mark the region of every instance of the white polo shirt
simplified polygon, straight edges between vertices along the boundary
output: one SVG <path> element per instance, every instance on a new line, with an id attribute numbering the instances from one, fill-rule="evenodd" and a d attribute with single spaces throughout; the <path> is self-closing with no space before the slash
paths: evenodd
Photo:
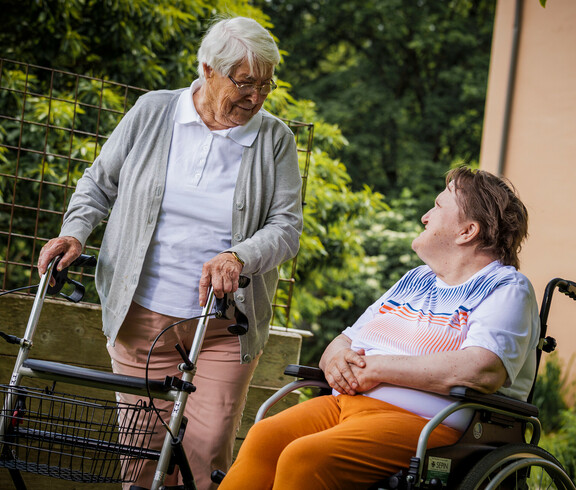
<path id="1" fill-rule="evenodd" d="M 175 123 L 169 155 L 165 190 L 157 225 L 151 241 L 133 300 L 148 309 L 166 315 L 185 318 L 201 314 L 199 303 L 199 282 L 203 264 L 231 245 L 232 211 L 233 197 L 244 148 L 252 145 L 260 129 L 261 115 L 257 114 L 245 125 L 225 130 L 211 131 L 204 123 L 195 109 L 192 94 L 201 87 L 200 81 L 195 80 L 189 89 L 181 94 L 175 114 Z"/>

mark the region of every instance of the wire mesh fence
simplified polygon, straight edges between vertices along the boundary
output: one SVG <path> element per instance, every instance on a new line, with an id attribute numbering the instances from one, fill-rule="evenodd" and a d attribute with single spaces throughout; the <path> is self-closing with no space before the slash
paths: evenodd
<path id="1" fill-rule="evenodd" d="M 38 279 L 35 267 L 40 249 L 51 238 L 58 234 L 68 202 L 78 180 L 100 152 L 101 147 L 126 112 L 146 90 L 107 80 L 0 58 L 0 270 L 3 274 L 0 287 L 5 290 L 34 285 Z M 281 279 L 274 302 L 273 324 L 288 326 L 297 262 L 297 257 L 281 267 Z M 313 124 L 295 121 L 285 121 L 295 133 L 303 182 L 303 200 L 306 192 L 313 136 Z M 105 220 L 92 234 L 86 246 L 86 253 L 97 255 L 106 224 Z M 96 304 L 98 300 L 92 281 L 86 281 L 87 293 L 84 300 Z"/>

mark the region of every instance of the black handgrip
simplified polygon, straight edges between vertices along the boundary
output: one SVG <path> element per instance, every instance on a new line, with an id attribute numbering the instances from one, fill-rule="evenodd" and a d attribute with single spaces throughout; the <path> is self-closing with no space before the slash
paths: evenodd
<path id="1" fill-rule="evenodd" d="M 547 322 L 553 296 L 553 294 L 556 289 L 560 292 L 570 297 L 571 299 L 576 300 L 576 282 L 560 278 L 557 277 L 549 281 L 545 289 L 541 305 L 540 312 L 541 337 L 545 337 L 547 329 Z"/>
<path id="2" fill-rule="evenodd" d="M 94 255 L 81 254 L 80 256 L 71 263 L 69 267 L 95 267 L 97 264 L 97 259 Z"/>
<path id="3" fill-rule="evenodd" d="M 545 337 L 545 338 L 540 340 L 541 346 L 542 351 L 549 353 L 554 352 L 557 346 L 557 342 L 556 339 L 550 336 Z"/>
<path id="4" fill-rule="evenodd" d="M 55 285 L 50 285 L 47 290 L 47 294 L 54 295 L 58 294 L 62 289 L 66 283 L 68 278 L 67 275 L 68 269 L 66 268 L 60 271 L 57 270 L 57 266 L 60 260 L 60 256 L 56 260 L 52 270 L 52 276 L 55 281 Z"/>
<path id="5" fill-rule="evenodd" d="M 248 326 L 249 326 L 247 317 L 240 311 L 236 310 L 235 313 L 235 317 L 236 323 L 230 325 L 227 329 L 232 335 L 236 335 L 240 336 L 246 334 L 248 330 Z"/>
<path id="6" fill-rule="evenodd" d="M 224 294 L 223 298 L 215 298 L 216 319 L 217 318 L 234 319 L 235 302 L 232 294 Z M 248 286 L 250 282 L 250 278 L 243 276 L 239 276 L 239 288 L 244 288 Z"/>
<path id="7" fill-rule="evenodd" d="M 58 272 L 57 265 L 61 258 L 59 256 L 56 260 L 52 270 L 52 276 L 55 281 L 55 285 L 47 287 L 47 293 L 51 295 L 55 295 L 59 293 L 68 300 L 75 303 L 79 302 L 83 298 L 85 291 L 84 286 L 78 282 L 68 278 L 68 269 L 71 267 L 75 268 L 86 267 L 95 267 L 97 263 L 96 257 L 91 255 L 82 254 L 77 258 L 67 267 Z M 65 285 L 66 284 L 71 284 L 74 286 L 74 290 L 70 295 L 66 295 L 60 292 Z"/>
<path id="8" fill-rule="evenodd" d="M 236 321 L 236 323 L 232 324 L 227 328 L 229 332 L 234 335 L 243 335 L 247 333 L 248 327 L 248 321 L 245 315 L 235 308 L 235 302 L 232 294 L 227 293 L 221 298 L 216 298 L 215 302 L 216 318 L 223 318 Z M 244 288 L 248 286 L 251 279 L 245 276 L 239 276 L 239 288 Z"/>
<path id="9" fill-rule="evenodd" d="M 571 299 L 576 300 L 576 283 L 573 282 L 568 280 L 560 280 L 558 283 L 558 289 L 560 292 L 565 294 L 571 298 Z"/>

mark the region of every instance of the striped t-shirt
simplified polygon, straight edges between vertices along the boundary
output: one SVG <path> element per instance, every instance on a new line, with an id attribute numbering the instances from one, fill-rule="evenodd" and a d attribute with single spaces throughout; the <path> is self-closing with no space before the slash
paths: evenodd
<path id="1" fill-rule="evenodd" d="M 509 377 L 500 392 L 518 399 L 526 399 L 531 387 L 535 371 L 535 350 L 539 333 L 538 309 L 533 288 L 527 278 L 511 266 L 504 266 L 495 261 L 478 272 L 464 283 L 456 286 L 449 286 L 439 279 L 428 266 L 422 266 L 410 271 L 365 312 L 352 327 L 342 332 L 352 340 L 351 348 L 355 350 L 364 349 L 367 355 L 420 355 L 457 350 L 473 346 L 486 348 L 500 357 Z M 448 397 L 407 388 L 382 384 L 364 394 L 412 411 L 426 418 L 432 417 L 438 410 L 452 402 Z M 446 421 L 447 425 L 463 430 L 468 420 L 467 416 L 455 414 Z"/>

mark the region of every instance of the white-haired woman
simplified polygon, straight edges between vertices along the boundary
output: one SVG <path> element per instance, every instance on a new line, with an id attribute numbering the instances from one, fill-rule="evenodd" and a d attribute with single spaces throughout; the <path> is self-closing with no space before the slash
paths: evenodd
<path id="1" fill-rule="evenodd" d="M 250 380 L 268 336 L 272 299 L 278 279 L 277 266 L 297 254 L 302 227 L 301 184 L 294 136 L 286 125 L 261 109 L 266 97 L 276 86 L 272 76 L 281 56 L 271 35 L 254 20 L 238 17 L 217 21 L 206 34 L 198 53 L 199 77 L 188 89 L 152 91 L 141 97 L 116 128 L 92 166 L 87 169 L 71 199 L 59 237 L 49 241 L 41 251 L 38 267 L 42 274 L 53 257 L 61 255 L 60 268 L 66 267 L 80 254 L 92 230 L 110 213 L 99 257 L 96 280 L 102 306 L 103 324 L 114 372 L 143 377 L 148 351 L 154 338 L 168 324 L 200 314 L 211 284 L 217 297 L 237 290 L 240 273 L 251 278 L 250 285 L 235 296 L 237 308 L 248 319 L 248 333 L 240 338 L 227 332 L 228 320 L 211 320 L 199 358 L 195 380 L 197 391 L 185 410 L 188 423 L 184 444 L 199 489 L 211 488 L 210 471 L 228 467 Z M 151 380 L 178 374 L 179 355 L 174 348 L 175 342 L 189 349 L 196 324 L 194 320 L 169 331 L 153 351 L 149 371 Z M 153 478 L 153 462 L 144 469 L 136 485 L 147 487 Z M 134 396 L 121 395 L 123 401 L 134 403 Z M 159 434 L 156 444 L 161 445 L 164 434 Z"/>

